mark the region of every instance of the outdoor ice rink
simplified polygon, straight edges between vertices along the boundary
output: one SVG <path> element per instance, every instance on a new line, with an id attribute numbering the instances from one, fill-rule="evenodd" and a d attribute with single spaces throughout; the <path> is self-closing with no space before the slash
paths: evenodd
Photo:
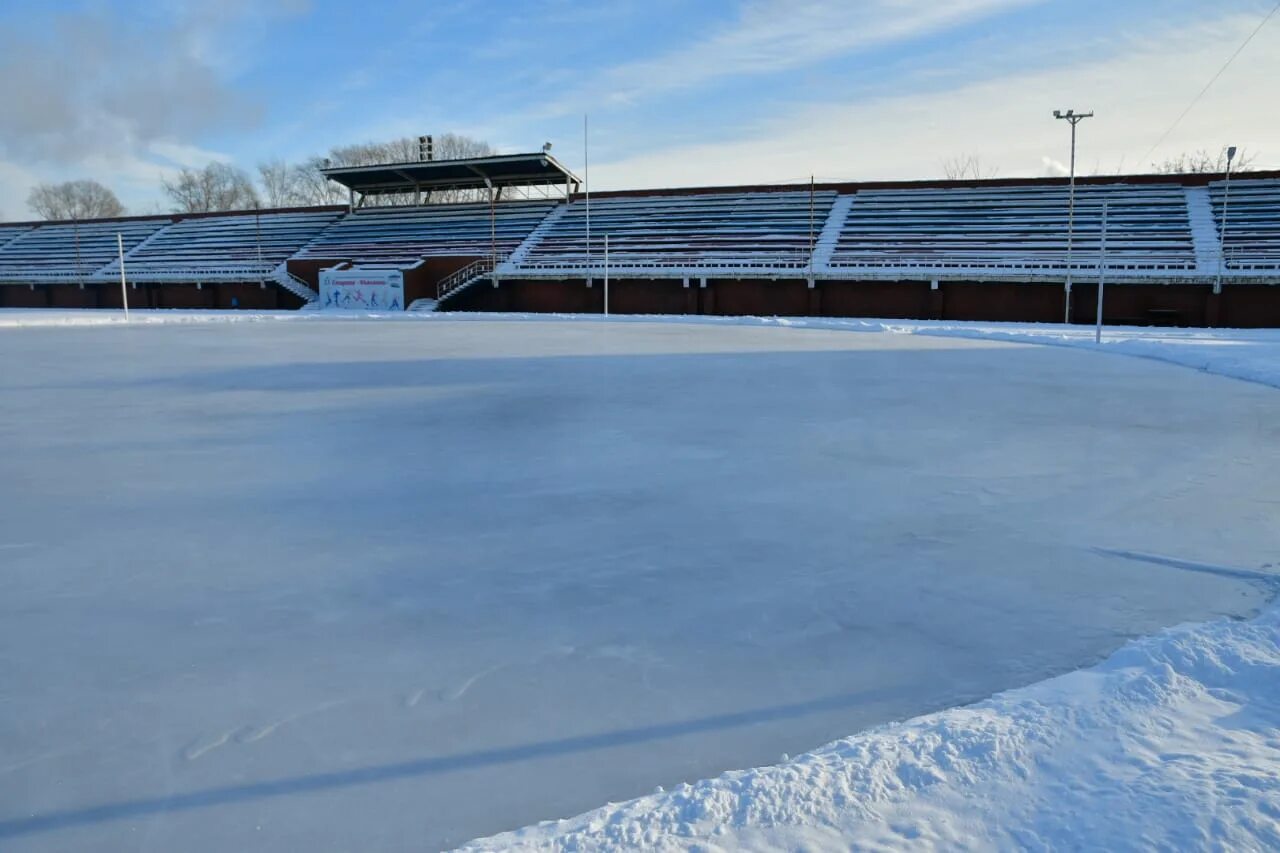
<path id="1" fill-rule="evenodd" d="M 957 705 L 1097 662 L 1129 639 L 1181 622 L 1255 613 L 1266 592 L 1231 571 L 1275 560 L 1280 397 L 1276 390 L 1152 360 L 1057 347 L 935 337 L 725 325 L 484 321 L 366 322 L 309 318 L 295 322 L 0 329 L 0 850 L 431 850 L 794 754 L 876 724 Z"/>

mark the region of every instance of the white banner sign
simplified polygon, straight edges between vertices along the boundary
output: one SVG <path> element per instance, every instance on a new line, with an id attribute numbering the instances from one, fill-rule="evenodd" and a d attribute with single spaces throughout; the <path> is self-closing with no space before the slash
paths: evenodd
<path id="1" fill-rule="evenodd" d="M 347 270 L 320 270 L 320 305 L 325 309 L 377 311 L 400 310 L 405 309 L 404 298 L 403 275 L 400 270 L 370 270 L 351 269 Z"/>

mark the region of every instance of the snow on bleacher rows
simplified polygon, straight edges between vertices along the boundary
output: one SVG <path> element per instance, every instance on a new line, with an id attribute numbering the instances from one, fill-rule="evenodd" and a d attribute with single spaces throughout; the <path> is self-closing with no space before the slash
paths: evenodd
<path id="1" fill-rule="evenodd" d="M 171 282 L 251 279 L 270 275 L 272 271 L 341 216 L 341 211 L 308 211 L 192 217 L 175 221 L 167 217 L 109 221 L 64 222 L 27 226 L 14 238 L 6 240 L 8 228 L 0 227 L 0 281 L 38 282 L 110 281 L 119 277 L 119 238 L 123 238 L 126 272 L 130 280 Z"/>
<path id="2" fill-rule="evenodd" d="M 133 221 L 94 221 L 21 227 L 20 233 L 6 241 L 4 232 L 0 230 L 0 279 L 17 278 L 26 281 L 73 281 L 89 279 L 99 270 L 118 257 L 120 237 L 127 252 L 166 223 L 162 220 L 137 220 Z"/>
<path id="3" fill-rule="evenodd" d="M 859 191 L 854 197 L 829 263 L 832 268 L 884 267 L 900 268 L 1065 270 L 1068 262 L 1069 192 L 1066 186 L 1057 186 L 989 187 Z M 1184 189 L 1179 185 L 1115 185 L 1080 185 L 1076 189 L 1070 256 L 1072 268 L 1093 269 L 1098 263 L 1104 239 L 1102 208 L 1106 207 L 1105 249 L 1108 267 L 1134 271 L 1195 271 L 1196 257 Z"/>
<path id="4" fill-rule="evenodd" d="M 488 203 L 425 206 L 360 210 L 344 217 L 297 254 L 298 259 L 347 260 L 363 266 L 409 266 L 427 256 L 476 256 L 508 253 L 517 247 L 556 206 L 556 201 L 512 201 L 496 204 L 491 212 Z"/>
<path id="5" fill-rule="evenodd" d="M 230 280 L 270 276 L 271 272 L 340 217 L 341 211 L 306 211 L 232 215 L 183 219 L 158 232 L 127 255 L 124 262 L 129 279 L 168 281 L 175 279 Z M 117 261 L 104 270 L 108 275 L 119 276 Z"/>
<path id="6" fill-rule="evenodd" d="M 274 211 L 266 213 L 32 225 L 0 225 L 0 281 L 105 281 L 118 277 L 116 234 L 123 236 L 130 279 L 174 282 L 263 277 L 291 258 L 344 261 L 361 266 L 410 266 L 432 256 L 511 256 L 499 269 L 500 275 L 570 276 L 603 267 L 604 236 L 609 238 L 610 266 L 620 275 L 796 274 L 808 266 L 821 277 L 884 277 L 973 272 L 986 275 L 1062 274 L 1066 266 L 1067 187 L 1050 186 L 866 189 L 842 197 L 831 191 L 734 192 L 601 197 L 591 199 L 589 254 L 586 201 L 502 201 L 491 210 L 485 203 L 343 211 Z M 1226 185 L 1192 188 L 1175 183 L 1077 186 L 1072 263 L 1079 270 L 1094 269 L 1102 245 L 1102 202 L 1107 202 L 1107 266 L 1140 276 L 1204 275 L 1216 267 Z M 1280 181 L 1235 179 L 1227 206 L 1226 269 L 1243 274 L 1280 270 Z"/>
<path id="7" fill-rule="evenodd" d="M 723 270 L 797 269 L 809 264 L 813 246 L 838 196 L 834 191 L 796 191 L 597 198 L 590 205 L 590 264 L 601 267 L 607 235 L 610 267 L 623 271 L 656 269 Z M 509 267 L 510 272 L 550 272 L 583 268 L 588 262 L 588 212 L 585 200 L 571 202 L 564 214 L 537 236 L 536 242 L 522 249 L 519 262 Z"/>
<path id="8" fill-rule="evenodd" d="M 1229 193 L 1225 182 L 1210 183 L 1209 190 L 1215 224 L 1221 230 L 1225 209 L 1226 225 L 1223 250 L 1227 268 L 1243 270 L 1280 268 L 1280 181 L 1237 179 L 1230 182 Z"/>

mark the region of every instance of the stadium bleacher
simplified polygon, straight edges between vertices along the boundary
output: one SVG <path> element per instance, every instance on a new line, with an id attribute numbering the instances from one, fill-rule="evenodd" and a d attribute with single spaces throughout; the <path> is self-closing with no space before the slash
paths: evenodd
<path id="1" fill-rule="evenodd" d="M 495 250 L 500 254 L 508 253 L 521 243 L 555 206 L 555 201 L 505 201 L 495 206 L 491 223 L 489 204 L 485 203 L 379 208 L 358 211 L 345 215 L 294 256 L 300 260 L 318 259 L 358 261 L 362 267 L 383 266 L 409 266 L 428 256 L 484 256 Z"/>
<path id="2" fill-rule="evenodd" d="M 812 241 L 816 239 L 838 195 L 834 191 L 790 192 L 725 193 L 669 196 L 630 196 L 593 199 L 590 208 L 592 266 L 602 263 L 604 236 L 609 236 L 610 266 L 622 270 L 698 269 L 705 270 L 797 269 L 809 265 Z M 524 247 L 509 271 L 514 274 L 583 269 L 587 262 L 587 206 L 584 200 L 574 200 L 554 223 L 536 235 L 531 245 Z"/>
<path id="3" fill-rule="evenodd" d="M 1068 189 L 1060 185 L 1038 186 L 862 190 L 855 195 L 829 263 L 832 270 L 851 269 L 915 272 L 932 270 L 1065 271 L 1067 265 Z M 1107 204 L 1106 256 L 1108 268 L 1154 273 L 1194 270 L 1196 258 L 1183 187 L 1175 184 L 1077 186 L 1071 260 L 1072 269 L 1092 270 L 1098 263 L 1102 234 L 1102 207 Z"/>
<path id="4" fill-rule="evenodd" d="M 528 200 L 538 189 L 516 183 L 505 198 L 493 186 L 493 203 L 446 203 L 166 215 L 95 221 L 0 223 L 0 306 L 108 304 L 112 301 L 73 285 L 119 282 L 116 234 L 124 236 L 126 277 L 155 308 L 190 305 L 293 306 L 318 300 L 320 272 L 326 268 L 402 270 L 406 299 L 462 310 L 599 310 L 583 279 L 602 277 L 606 236 L 612 280 L 621 281 L 628 310 L 771 313 L 884 311 L 907 316 L 944 312 L 960 317 L 1053 318 L 1072 310 L 1070 298 L 1023 284 L 1051 284 L 1062 295 L 1067 274 L 1068 188 L 1060 178 L 963 182 L 914 182 L 597 193 L 590 201 L 590 253 L 586 195 L 566 184 L 562 196 Z M 1215 176 L 1138 176 L 1082 179 L 1077 186 L 1070 273 L 1085 288 L 1100 274 L 1103 205 L 1107 208 L 1105 279 L 1110 283 L 1159 285 L 1159 292 L 1128 289 L 1124 318 L 1176 317 L 1178 322 L 1280 323 L 1280 245 L 1280 172 L 1235 175 L 1229 187 Z M 459 174 L 456 161 L 412 164 L 423 176 L 438 168 Z M 373 169 L 379 186 L 396 178 L 389 166 Z M 1201 290 L 1224 298 L 1222 310 L 1202 301 Z M 521 168 L 541 169 L 541 154 L 521 159 Z M 355 169 L 353 180 L 371 180 L 367 169 Z M 1218 248 L 1225 213 L 1225 253 Z"/>
<path id="5" fill-rule="evenodd" d="M 14 240 L 21 235 L 31 230 L 33 226 L 25 225 L 10 225 L 0 224 L 0 249 Z"/>
<path id="6" fill-rule="evenodd" d="M 128 278 L 138 281 L 237 280 L 266 276 L 339 218 L 340 211 L 273 212 L 184 219 L 167 227 L 127 254 L 125 261 Z M 107 276 L 118 275 L 118 264 L 113 264 L 103 271 Z"/>
<path id="7" fill-rule="evenodd" d="M 118 256 L 117 235 L 122 235 L 126 253 L 168 223 L 168 219 L 143 219 L 138 220 L 67 222 L 54 223 L 31 228 L 0 247 L 0 280 L 43 281 L 74 281 L 87 279 Z"/>
<path id="8" fill-rule="evenodd" d="M 1210 184 L 1209 189 L 1214 218 L 1218 228 L 1222 228 L 1225 201 L 1226 228 L 1223 238 L 1223 251 L 1226 267 L 1235 270 L 1269 270 L 1280 269 L 1280 180 L 1254 181 L 1246 180 L 1232 180 L 1228 195 L 1225 182 L 1217 181 Z"/>

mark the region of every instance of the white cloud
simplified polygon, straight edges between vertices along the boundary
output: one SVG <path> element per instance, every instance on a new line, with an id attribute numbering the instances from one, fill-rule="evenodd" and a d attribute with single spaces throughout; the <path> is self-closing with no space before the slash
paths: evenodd
<path id="1" fill-rule="evenodd" d="M 1138 161 L 1257 22 L 1256 16 L 1233 15 L 1189 30 L 1166 29 L 1146 34 L 1141 41 L 1121 45 L 1111 57 L 1030 73 L 1017 74 L 938 92 L 800 107 L 743 133 L 737 128 L 725 130 L 727 138 L 702 144 L 663 148 L 651 145 L 639 156 L 598 164 L 593 170 L 594 186 L 606 188 L 796 181 L 815 173 L 821 179 L 902 179 L 939 177 L 943 160 L 960 152 L 972 152 L 1005 175 L 1039 175 L 1068 159 L 1069 141 L 1065 123 L 1051 118 L 1053 108 L 1093 109 L 1097 116 L 1079 125 L 1078 174 L 1148 171 L 1152 163 Z M 1181 151 L 1238 144 L 1258 157 L 1254 168 L 1280 167 L 1280 113 L 1260 106 L 1273 99 L 1273 81 L 1280 79 L 1280 26 L 1265 29 L 1163 146 L 1150 157 L 1155 161 Z"/>
<path id="2" fill-rule="evenodd" d="M 1046 155 L 1040 158 L 1047 176 L 1065 176 L 1070 174 L 1069 166 L 1060 161 Z"/>
<path id="3" fill-rule="evenodd" d="M 925 35 L 1012 7 L 1026 5 L 1041 0 L 869 0 L 855 4 L 842 0 L 757 0 L 747 3 L 733 24 L 689 45 L 649 59 L 623 64 L 604 71 L 584 88 L 569 93 L 557 101 L 552 111 L 577 111 L 590 104 L 625 104 L 679 90 L 695 88 L 725 78 L 771 73 L 809 65 L 866 48 Z"/>

